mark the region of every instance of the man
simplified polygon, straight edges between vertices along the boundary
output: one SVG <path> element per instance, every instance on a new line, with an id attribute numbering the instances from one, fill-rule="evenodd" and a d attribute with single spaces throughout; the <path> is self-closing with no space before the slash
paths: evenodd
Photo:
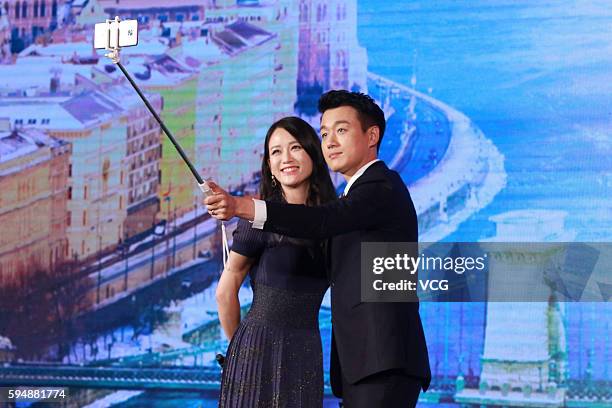
<path id="1" fill-rule="evenodd" d="M 416 302 L 409 303 L 361 302 L 360 277 L 361 242 L 418 242 L 418 230 L 416 213 L 408 191 L 400 176 L 377 158 L 385 127 L 384 113 L 368 95 L 346 91 L 330 91 L 320 98 L 322 148 L 328 167 L 343 175 L 347 182 L 342 199 L 317 207 L 312 207 L 260 201 L 242 197 L 233 197 L 213 184 L 214 195 L 205 199 L 211 214 L 220 219 L 229 219 L 236 216 L 253 221 L 253 227 L 286 235 L 309 238 L 330 238 L 330 280 L 332 300 L 332 320 L 331 383 L 335 395 L 342 397 L 345 407 L 382 407 L 386 408 L 415 406 L 421 389 L 426 390 L 431 378 L 426 343 Z"/>

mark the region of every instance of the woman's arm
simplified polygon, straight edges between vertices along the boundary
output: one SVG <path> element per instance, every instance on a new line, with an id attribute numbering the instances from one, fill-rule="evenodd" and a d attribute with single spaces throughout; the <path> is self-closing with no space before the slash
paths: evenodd
<path id="1" fill-rule="evenodd" d="M 239 290 L 250 268 L 254 261 L 254 259 L 241 255 L 233 251 L 231 251 L 221 277 L 220 277 L 216 291 L 216 298 L 220 323 L 228 339 L 232 338 L 240 322 L 240 304 L 238 296 Z"/>

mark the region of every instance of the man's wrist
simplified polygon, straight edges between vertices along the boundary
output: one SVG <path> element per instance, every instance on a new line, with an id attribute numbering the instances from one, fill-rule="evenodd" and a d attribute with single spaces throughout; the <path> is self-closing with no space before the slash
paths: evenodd
<path id="1" fill-rule="evenodd" d="M 236 207 L 235 216 L 249 221 L 253 221 L 254 217 L 254 204 L 252 199 L 245 197 L 235 197 L 236 203 Z"/>

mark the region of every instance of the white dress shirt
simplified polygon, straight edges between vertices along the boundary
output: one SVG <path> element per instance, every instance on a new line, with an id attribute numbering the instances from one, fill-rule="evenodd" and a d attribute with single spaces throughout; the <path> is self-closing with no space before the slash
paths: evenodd
<path id="1" fill-rule="evenodd" d="M 380 159 L 376 159 L 369 162 L 364 165 L 350 178 L 345 187 L 343 194 L 343 197 L 347 195 L 351 187 L 358 178 L 373 164 L 379 161 L 380 161 Z"/>

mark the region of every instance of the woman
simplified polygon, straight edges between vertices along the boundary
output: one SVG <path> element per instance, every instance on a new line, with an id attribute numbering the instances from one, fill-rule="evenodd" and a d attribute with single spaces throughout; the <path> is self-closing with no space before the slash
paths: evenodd
<path id="1" fill-rule="evenodd" d="M 216 291 L 220 322 L 227 336 L 231 339 L 224 366 L 219 406 L 235 408 L 266 407 L 321 407 L 323 400 L 323 382 L 322 351 L 318 322 L 318 314 L 322 298 L 328 286 L 320 243 L 309 240 L 297 239 L 253 229 L 248 222 L 240 220 L 234 235 L 233 246 Z M 265 139 L 260 192 L 262 198 L 296 204 L 317 205 L 335 199 L 335 192 L 321 150 L 317 135 L 309 124 L 297 117 L 287 117 L 276 122 L 269 129 Z M 250 277 L 254 295 L 250 310 L 241 323 L 238 292 L 248 272 Z"/>

